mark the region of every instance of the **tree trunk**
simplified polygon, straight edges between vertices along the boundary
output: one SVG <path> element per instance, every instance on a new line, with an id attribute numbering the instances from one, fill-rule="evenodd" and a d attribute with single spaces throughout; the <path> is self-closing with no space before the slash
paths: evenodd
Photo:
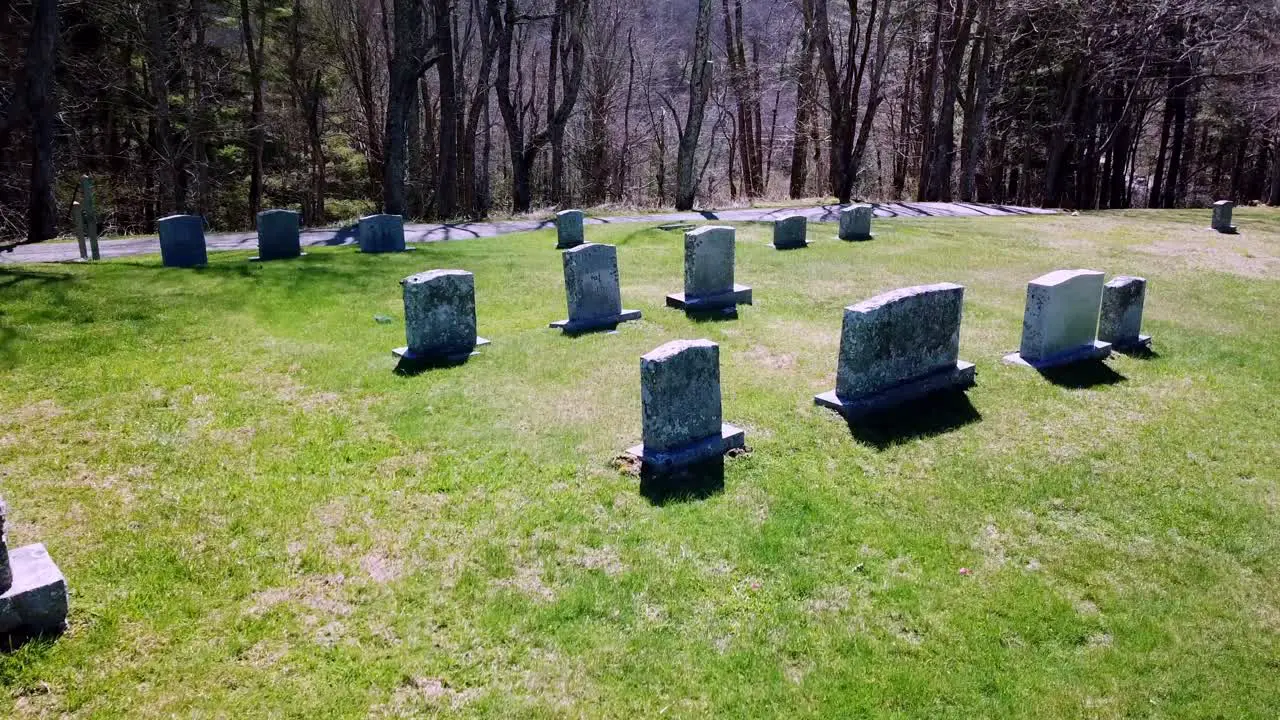
<path id="1" fill-rule="evenodd" d="M 804 0 L 802 8 L 804 17 L 796 96 L 796 110 L 790 174 L 789 197 L 793 199 L 807 197 L 808 146 L 809 127 L 815 110 L 814 92 L 815 88 L 814 61 L 815 45 L 813 37 L 813 15 L 812 0 Z"/>
<path id="2" fill-rule="evenodd" d="M 695 30 L 694 49 L 689 82 L 689 102 L 685 123 L 680 133 L 677 154 L 677 185 L 675 206 L 677 210 L 685 211 L 693 209 L 697 187 L 694 171 L 695 159 L 707 101 L 709 97 L 712 80 L 712 67 L 710 59 L 710 38 L 711 0 L 699 0 L 699 8 Z"/>
<path id="3" fill-rule="evenodd" d="M 431 0 L 435 30 L 435 49 L 440 58 L 436 66 L 440 105 L 435 204 L 437 216 L 446 220 L 454 217 L 457 211 L 458 164 L 459 160 L 458 125 L 460 99 L 457 94 L 454 57 L 455 51 L 452 30 L 452 0 Z M 487 77 L 477 81 L 483 84 L 487 82 Z"/>
<path id="4" fill-rule="evenodd" d="M 263 190 L 263 170 L 265 135 L 262 70 L 265 39 L 265 0 L 259 0 L 256 7 L 256 17 L 259 37 L 255 43 L 253 24 L 248 0 L 240 0 L 242 36 L 246 52 L 251 90 L 251 108 L 249 118 L 249 145 L 251 169 L 248 203 L 249 220 L 252 227 L 256 227 L 257 214 L 261 209 Z"/>
<path id="5" fill-rule="evenodd" d="M 25 84 L 26 106 L 30 119 L 32 152 L 27 219 L 27 242 L 37 242 L 55 237 L 57 233 L 54 153 L 55 95 L 54 78 L 58 32 L 58 4 L 56 0 L 38 0 L 35 4 L 30 37 L 25 60 Z"/>

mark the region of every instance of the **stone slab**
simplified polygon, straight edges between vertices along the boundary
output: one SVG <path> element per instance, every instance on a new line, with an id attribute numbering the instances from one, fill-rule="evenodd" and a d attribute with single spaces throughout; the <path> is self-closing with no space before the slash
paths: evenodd
<path id="1" fill-rule="evenodd" d="M 739 305 L 753 305 L 752 289 L 744 285 L 735 284 L 732 291 L 716 295 L 690 298 L 684 293 L 674 293 L 666 296 L 666 303 L 668 307 L 684 310 L 691 313 L 731 309 Z"/>
<path id="2" fill-rule="evenodd" d="M 652 451 L 665 452 L 691 444 L 717 434 L 722 426 L 719 356 L 719 346 L 709 339 L 670 341 L 643 355 L 640 360 L 642 419 L 642 442 Z"/>
<path id="3" fill-rule="evenodd" d="M 442 354 L 419 354 L 406 347 L 400 347 L 392 350 L 393 355 L 397 358 L 413 362 L 437 362 L 452 363 L 461 362 L 472 356 L 479 355 L 478 351 L 474 349 L 491 343 L 490 340 L 477 336 L 475 345 L 472 350 L 464 350 Z"/>
<path id="4" fill-rule="evenodd" d="M 13 574 L 13 584 L 0 598 L 0 636 L 21 637 L 59 633 L 65 628 L 68 611 L 68 596 L 65 578 L 42 544 L 32 544 L 10 551 L 8 555 Z"/>
<path id="5" fill-rule="evenodd" d="M 448 356 L 471 351 L 477 344 L 477 323 L 474 288 L 474 275 L 468 271 L 453 269 L 438 269 L 412 275 L 402 280 L 407 345 L 415 356 L 423 358 Z"/>
<path id="6" fill-rule="evenodd" d="M 557 243 L 557 249 L 564 249 L 573 248 L 584 243 L 584 212 L 577 209 L 569 209 L 556 213 Z"/>
<path id="7" fill-rule="evenodd" d="M 1063 366 L 1079 362 L 1103 360 L 1110 356 L 1113 347 L 1111 343 L 1100 341 L 1095 341 L 1090 345 L 1076 348 L 1060 354 L 1046 358 L 1029 359 L 1016 352 L 1004 356 L 1003 361 L 1008 364 L 1030 367 L 1040 370 Z"/>
<path id="8" fill-rule="evenodd" d="M 300 214 L 293 210 L 273 209 L 260 212 L 257 217 L 257 227 L 259 256 L 253 260 L 264 261 L 295 258 L 302 255 L 300 243 Z"/>
<path id="9" fill-rule="evenodd" d="M 806 238 L 807 228 L 807 218 L 802 215 L 794 215 L 776 220 L 773 224 L 773 240 L 771 247 L 780 250 L 803 248 L 809 246 Z"/>
<path id="10" fill-rule="evenodd" d="M 1228 234 L 1233 234 L 1237 232 L 1237 227 L 1232 224 L 1232 218 L 1234 206 L 1234 202 L 1227 200 L 1221 200 L 1213 203 L 1213 211 L 1211 223 L 1211 227 L 1218 232 Z"/>
<path id="11" fill-rule="evenodd" d="M 858 204 L 840 209 L 839 217 L 838 236 L 841 240 L 851 241 L 862 241 L 872 239 L 871 226 L 874 210 L 872 206 L 867 204 Z"/>
<path id="12" fill-rule="evenodd" d="M 736 232 L 734 228 L 725 226 L 703 226 L 685 234 L 684 294 L 689 297 L 715 296 L 731 292 L 735 287 L 735 244 Z"/>
<path id="13" fill-rule="evenodd" d="M 1021 340 L 1019 347 L 1020 356 L 1032 361 L 1071 352 L 1078 348 L 1087 348 L 1096 340 L 1103 285 L 1103 273 L 1091 270 L 1056 270 L 1028 282 Z"/>
<path id="14" fill-rule="evenodd" d="M 936 371 L 878 391 L 855 397 L 842 398 L 833 390 L 814 396 L 815 404 L 834 410 L 850 420 L 884 410 L 939 392 L 966 389 L 976 384 L 976 368 L 971 362 L 957 361 L 952 367 Z"/>
<path id="15" fill-rule="evenodd" d="M 591 318 L 576 321 L 569 319 L 562 320 L 550 323 L 549 327 L 563 330 L 565 334 L 574 335 L 603 330 L 612 330 L 622 323 L 641 319 L 642 315 L 641 311 L 624 309 L 621 313 L 616 315 Z"/>
<path id="16" fill-rule="evenodd" d="M 204 231 L 203 217 L 191 215 L 171 215 L 157 221 L 162 262 L 162 266 L 184 268 L 207 265 L 207 252 Z"/>
<path id="17" fill-rule="evenodd" d="M 620 292 L 620 283 L 616 246 L 591 243 L 584 243 L 562 252 L 565 289 L 569 320 L 574 323 L 585 323 L 595 318 L 619 316 L 623 311 Z"/>
<path id="18" fill-rule="evenodd" d="M 1098 329 L 1098 339 L 1111 343 L 1118 349 L 1124 347 L 1132 347 L 1139 344 L 1145 298 L 1146 280 L 1140 277 L 1118 276 L 1104 284 Z"/>
<path id="19" fill-rule="evenodd" d="M 844 309 L 837 373 L 836 391 L 841 397 L 854 398 L 876 393 L 956 365 L 958 358 L 964 287 L 952 282 L 895 289 Z"/>
<path id="20" fill-rule="evenodd" d="M 360 217 L 357 228 L 357 239 L 361 252 L 368 253 L 401 252 L 406 250 L 403 219 L 400 215 L 380 214 Z"/>
<path id="21" fill-rule="evenodd" d="M 643 443 L 627 449 L 625 453 L 638 459 L 650 468 L 659 472 L 666 472 L 698 463 L 725 454 L 731 450 L 745 448 L 745 432 L 740 428 L 726 423 L 721 425 L 720 433 L 679 447 L 663 451 L 649 450 Z"/>

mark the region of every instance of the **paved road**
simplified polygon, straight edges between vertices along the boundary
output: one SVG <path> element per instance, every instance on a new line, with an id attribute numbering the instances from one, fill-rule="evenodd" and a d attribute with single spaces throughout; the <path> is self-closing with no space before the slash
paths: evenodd
<path id="1" fill-rule="evenodd" d="M 815 222 L 833 222 L 838 220 L 839 205 L 825 205 L 811 208 L 753 208 L 628 216 L 588 217 L 587 224 L 646 223 L 657 225 L 715 220 L 734 222 L 771 220 L 798 213 Z M 406 242 L 421 243 L 479 238 L 554 227 L 554 220 L 520 220 L 447 224 L 410 224 L 405 226 Z M 1053 210 L 1001 205 L 921 202 L 874 204 L 876 217 L 910 217 L 1003 216 L 1033 214 L 1053 214 Z M 42 243 L 17 247 L 13 252 L 0 253 L 0 263 L 27 263 L 73 261 L 80 257 L 76 243 Z M 130 239 L 100 241 L 100 251 L 103 258 L 160 252 L 156 236 Z M 338 229 L 304 230 L 299 238 L 303 246 L 346 245 L 355 243 L 355 227 Z M 209 250 L 257 250 L 256 232 L 208 234 L 205 241 Z"/>

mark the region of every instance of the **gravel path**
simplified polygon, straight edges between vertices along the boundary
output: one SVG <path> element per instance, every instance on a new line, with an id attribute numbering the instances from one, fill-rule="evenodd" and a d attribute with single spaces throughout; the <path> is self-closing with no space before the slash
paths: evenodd
<path id="1" fill-rule="evenodd" d="M 587 217 L 586 224 L 645 223 L 657 225 L 715 220 L 732 222 L 767 221 L 799 213 L 816 222 L 834 222 L 838 220 L 839 204 L 805 208 L 752 208 L 627 216 Z M 406 242 L 420 243 L 480 238 L 554 227 L 554 220 L 519 220 L 446 224 L 410 224 L 405 226 Z M 1036 208 L 968 203 L 875 203 L 875 216 L 883 218 L 910 217 L 1003 216 L 1037 214 L 1051 214 L 1057 211 Z M 0 255 L 0 263 L 29 263 L 75 261 L 80 259 L 76 242 L 28 244 Z M 101 256 L 105 258 L 160 252 L 158 238 L 153 236 L 118 240 L 103 239 L 99 242 Z M 304 230 L 299 238 L 303 246 L 355 244 L 355 227 L 339 229 Z M 206 241 L 208 250 L 257 250 L 256 232 L 207 234 Z"/>

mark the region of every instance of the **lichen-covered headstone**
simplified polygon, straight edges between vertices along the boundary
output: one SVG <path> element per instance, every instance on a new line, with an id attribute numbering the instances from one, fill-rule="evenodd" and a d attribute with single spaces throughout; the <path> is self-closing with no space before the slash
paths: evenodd
<path id="1" fill-rule="evenodd" d="M 1101 360 L 1110 354 L 1112 344 L 1096 340 L 1104 274 L 1095 270 L 1056 270 L 1035 279 L 1028 284 L 1020 350 L 1004 357 L 1006 362 L 1040 368 L 1048 368 L 1085 360 Z"/>
<path id="2" fill-rule="evenodd" d="M 885 409 L 938 391 L 967 388 L 975 383 L 974 364 L 959 360 L 959 341 L 964 287 L 951 282 L 893 290 L 844 309 L 836 389 L 816 396 L 815 402 L 850 417 Z"/>
<path id="3" fill-rule="evenodd" d="M 1146 282 L 1143 277 L 1119 276 L 1104 284 L 1098 331 L 1098 339 L 1110 343 L 1117 349 L 1125 350 L 1150 346 L 1151 336 L 1140 334 L 1145 298 Z"/>
<path id="4" fill-rule="evenodd" d="M 207 264 L 207 252 L 204 232 L 203 217 L 191 215 L 172 215 L 158 220 L 159 240 L 163 265 L 167 267 L 194 267 Z"/>
<path id="5" fill-rule="evenodd" d="M 575 209 L 561 211 L 556 214 L 557 242 L 557 249 L 566 249 L 575 247 L 584 243 L 584 215 L 583 211 Z"/>
<path id="6" fill-rule="evenodd" d="M 735 283 L 735 228 L 724 226 L 705 226 L 685 233 L 685 255 L 684 292 L 667 295 L 667 305 L 691 312 L 718 311 L 735 312 L 738 304 L 752 304 L 752 288 Z"/>
<path id="7" fill-rule="evenodd" d="M 406 250 L 403 219 L 400 215 L 376 214 L 360 218 L 357 231 L 358 241 L 361 252 L 368 253 L 402 252 Z"/>
<path id="8" fill-rule="evenodd" d="M 5 640 L 0 645 L 10 645 L 14 639 L 23 639 L 39 635 L 60 633 L 65 627 L 68 610 L 66 580 L 42 544 L 32 544 L 9 551 L 4 531 L 7 509 L 0 498 L 0 594 L 0 639 Z"/>
<path id="9" fill-rule="evenodd" d="M 488 340 L 478 337 L 473 274 L 463 270 L 439 269 L 413 275 L 402 280 L 405 316 L 407 346 L 393 351 L 399 357 L 414 362 L 458 362 L 472 355 L 477 346 L 487 344 Z"/>
<path id="10" fill-rule="evenodd" d="M 256 259 L 264 261 L 280 259 L 296 258 L 302 255 L 300 244 L 300 214 L 295 211 L 280 209 L 271 209 L 259 213 L 257 217 L 257 226 L 259 255 Z"/>
<path id="11" fill-rule="evenodd" d="M 802 215 L 793 215 L 773 221 L 773 248 L 781 250 L 807 247 L 806 233 L 807 227 L 807 219 Z"/>
<path id="12" fill-rule="evenodd" d="M 719 456 L 731 449 L 744 447 L 745 436 L 741 429 L 722 422 L 722 416 L 718 345 L 708 339 L 671 341 L 641 357 L 642 443 L 626 451 L 651 468 L 666 471 L 673 470 Z"/>
<path id="13" fill-rule="evenodd" d="M 639 319 L 642 313 L 637 310 L 627 310 L 622 307 L 616 246 L 603 244 L 586 243 L 562 252 L 569 319 L 551 323 L 551 327 L 563 329 L 566 333 L 575 334 L 604 329 L 612 329 L 622 322 Z"/>
<path id="14" fill-rule="evenodd" d="M 1232 219 L 1234 203 L 1228 200 L 1221 200 L 1213 203 L 1212 228 L 1221 233 L 1231 234 L 1237 232 L 1237 227 L 1232 224 Z"/>
<path id="15" fill-rule="evenodd" d="M 852 241 L 872 240 L 871 227 L 873 212 L 873 206 L 866 204 L 858 204 L 842 208 L 839 214 L 839 228 L 838 235 L 840 239 Z"/>

